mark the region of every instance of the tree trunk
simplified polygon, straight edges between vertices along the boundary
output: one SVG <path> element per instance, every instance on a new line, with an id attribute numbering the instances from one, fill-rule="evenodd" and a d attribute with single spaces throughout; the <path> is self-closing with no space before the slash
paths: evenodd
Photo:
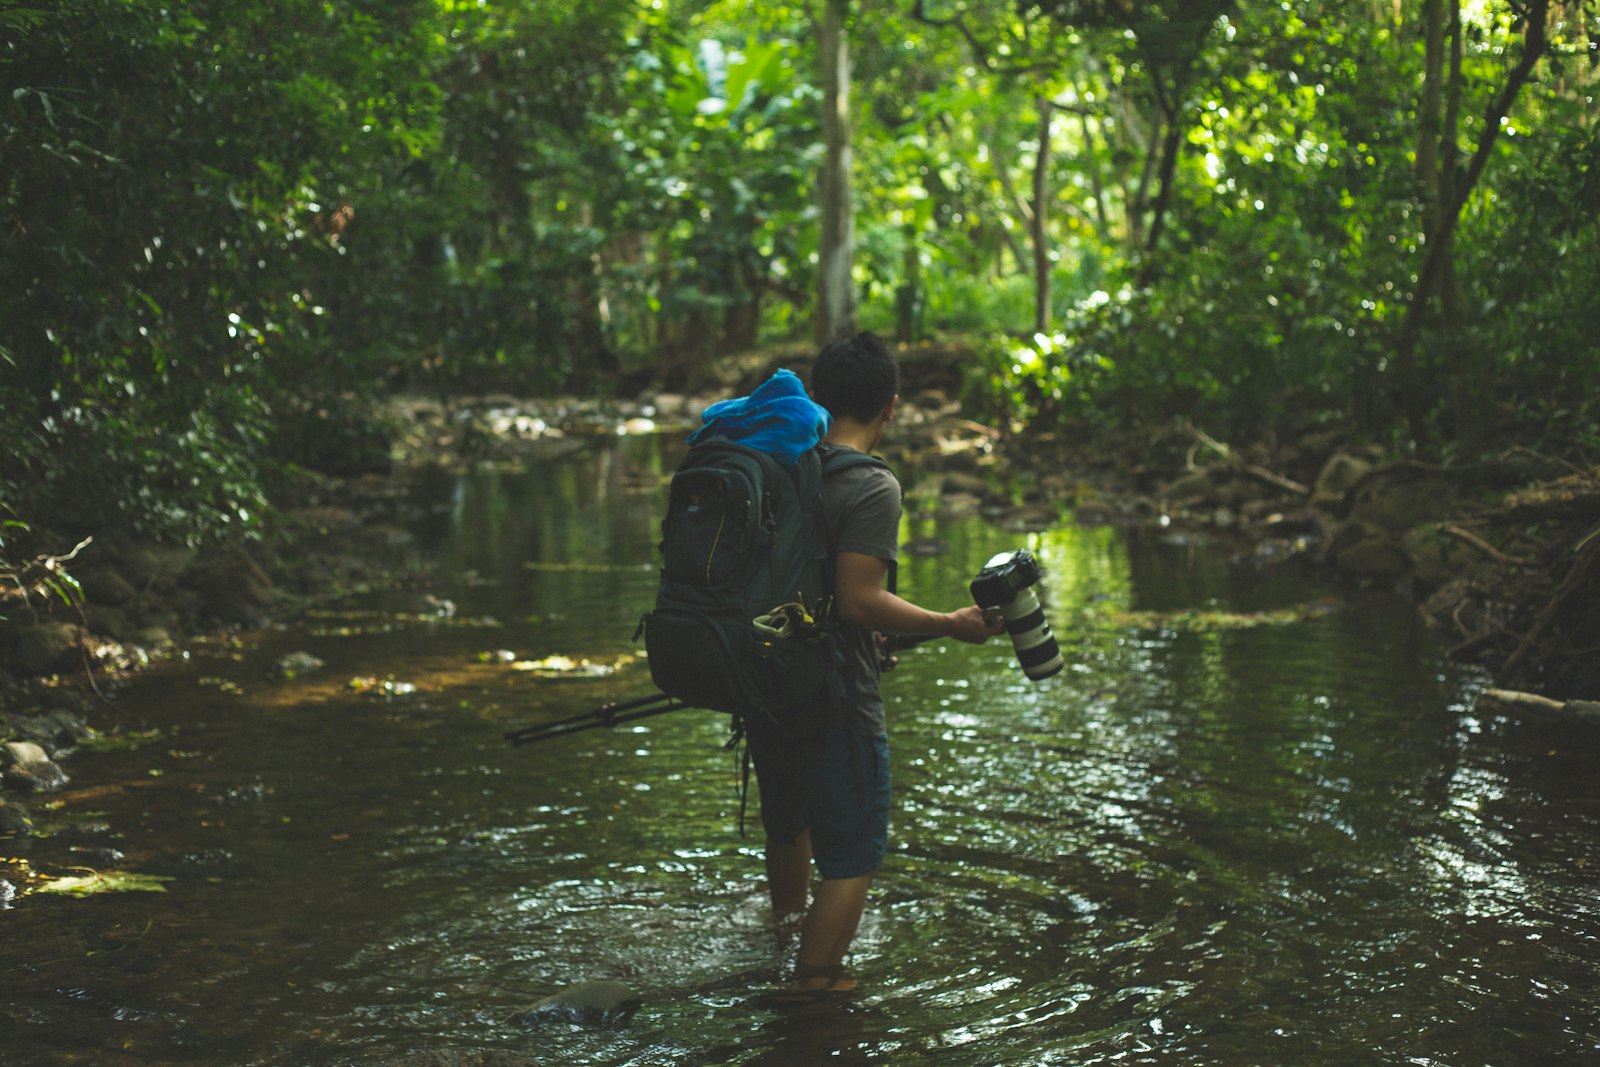
<path id="1" fill-rule="evenodd" d="M 1466 326 L 1470 308 L 1454 267 L 1454 229 L 1444 254 L 1446 269 L 1442 282 L 1441 305 L 1446 335 L 1444 349 L 1455 365 L 1451 376 L 1456 438 L 1468 457 L 1480 454 L 1488 432 L 1489 369 L 1481 345 L 1475 344 Z M 1450 0 L 1447 34 L 1450 45 L 1448 95 L 1444 114 L 1439 189 L 1442 204 L 1458 203 L 1458 176 L 1460 172 L 1459 121 L 1463 80 L 1462 75 L 1463 48 L 1460 0 Z"/>
<path id="2" fill-rule="evenodd" d="M 994 171 L 1007 203 L 1014 207 L 1018 219 L 1023 223 L 1023 227 L 1031 232 L 1032 211 L 1026 199 L 1018 192 L 1012 179 L 1009 152 L 1007 147 L 992 126 L 985 126 L 984 141 L 988 145 Z M 1031 263 L 1008 228 L 1001 227 L 1002 237 L 1020 272 L 1027 273 L 1031 270 Z"/>
<path id="3" fill-rule="evenodd" d="M 1130 191 L 1124 182 L 1123 199 L 1129 251 L 1146 247 L 1146 215 L 1149 206 L 1150 190 L 1158 164 L 1160 144 L 1164 127 L 1159 114 L 1143 133 L 1140 151 L 1141 164 L 1136 186 Z M 1126 114 L 1124 120 L 1131 131 L 1136 125 L 1129 120 L 1135 109 L 1130 104 L 1124 107 Z"/>
<path id="4" fill-rule="evenodd" d="M 1173 197 L 1177 163 L 1183 142 L 1182 113 L 1181 107 L 1182 95 L 1181 86 L 1174 85 L 1170 103 L 1160 91 L 1160 84 L 1157 80 L 1158 97 L 1165 129 L 1161 142 L 1159 173 L 1160 186 L 1151 213 L 1151 217 L 1144 245 L 1145 251 L 1153 251 L 1157 248 L 1164 230 L 1165 218 Z M 1152 79 L 1158 78 L 1157 72 L 1152 72 Z"/>
<path id="5" fill-rule="evenodd" d="M 1441 197 L 1436 224 L 1427 231 L 1413 296 L 1400 325 L 1394 349 L 1396 376 L 1396 399 L 1414 439 L 1420 444 L 1428 440 L 1426 397 L 1416 355 L 1422 329 L 1430 309 L 1451 276 L 1451 256 L 1454 234 L 1461 212 L 1484 169 L 1501 132 L 1502 122 L 1549 46 L 1548 31 L 1550 0 L 1532 0 L 1524 13 L 1523 53 L 1487 109 L 1474 153 L 1457 178 L 1453 140 L 1449 151 L 1441 153 L 1440 174 L 1447 165 L 1452 172 L 1446 181 L 1448 199 Z"/>
<path id="6" fill-rule="evenodd" d="M 1423 7 L 1423 35 L 1425 43 L 1424 76 L 1423 87 L 1418 109 L 1418 136 L 1415 159 L 1415 170 L 1424 201 L 1425 218 L 1429 210 L 1437 210 L 1439 200 L 1437 159 L 1443 132 L 1442 102 L 1443 98 L 1444 62 L 1445 0 L 1425 0 Z"/>
<path id="7" fill-rule="evenodd" d="M 819 343 L 855 332 L 855 294 L 852 280 L 854 229 L 852 190 L 852 126 L 850 110 L 851 64 L 845 22 L 848 0 L 825 0 L 819 35 L 824 96 L 823 121 L 826 151 L 822 180 L 821 229 L 819 248 L 819 283 L 816 331 Z"/>
<path id="8" fill-rule="evenodd" d="M 1054 106 L 1047 97 L 1040 96 L 1034 100 L 1039 117 L 1038 134 L 1039 142 L 1034 164 L 1031 215 L 1029 220 L 1034 264 L 1035 302 L 1033 330 L 1035 334 L 1046 334 L 1050 331 L 1052 278 L 1048 226 L 1048 208 L 1050 192 L 1049 173 L 1051 158 L 1051 131 Z"/>

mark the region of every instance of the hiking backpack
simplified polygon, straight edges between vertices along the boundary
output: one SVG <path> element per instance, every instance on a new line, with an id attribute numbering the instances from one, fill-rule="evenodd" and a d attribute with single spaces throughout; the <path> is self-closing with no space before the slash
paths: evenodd
<path id="1" fill-rule="evenodd" d="M 808 449 L 791 469 L 774 456 L 721 436 L 694 443 L 671 478 L 667 511 L 661 523 L 661 571 L 655 607 L 640 620 L 652 679 L 663 692 L 694 706 L 733 713 L 736 733 L 751 715 L 765 716 L 784 736 L 799 739 L 821 728 L 839 701 L 843 652 L 833 602 L 833 550 L 822 511 L 822 479 L 859 465 L 888 466 L 879 458 L 848 450 Z"/>

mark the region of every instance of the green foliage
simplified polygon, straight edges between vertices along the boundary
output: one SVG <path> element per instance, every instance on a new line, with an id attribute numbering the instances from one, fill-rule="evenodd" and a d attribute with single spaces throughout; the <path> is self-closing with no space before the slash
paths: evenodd
<path id="1" fill-rule="evenodd" d="M 1113 231 L 1100 229 L 1100 284 L 1115 296 L 1086 298 L 1078 287 L 1064 316 L 1062 353 L 1104 360 L 1092 403 L 1064 406 L 1057 395 L 1072 360 L 1043 352 L 1036 363 L 991 356 L 993 383 L 977 382 L 974 397 L 994 393 L 1004 409 L 1025 403 L 1036 418 L 1146 419 L 1185 414 L 1242 435 L 1332 420 L 1355 422 L 1378 434 L 1397 424 L 1394 343 L 1413 296 L 1424 245 L 1425 189 L 1415 172 L 1421 44 L 1405 27 L 1331 3 L 1233 7 L 1201 37 L 1194 21 L 1177 38 L 1201 45 L 1185 58 L 1186 106 L 1174 118 L 1183 131 L 1159 243 L 1145 247 L 1104 243 Z M 1421 353 L 1421 390 L 1437 400 L 1430 417 L 1443 432 L 1472 424 L 1469 381 L 1494 383 L 1503 431 L 1573 444 L 1593 422 L 1596 351 L 1592 303 L 1576 291 L 1594 278 L 1593 135 L 1572 132 L 1575 100 L 1593 92 L 1591 77 L 1563 89 L 1552 83 L 1519 99 L 1516 119 L 1456 235 L 1455 280 L 1467 300 L 1454 321 L 1431 315 Z M 1520 44 L 1512 20 L 1491 8 L 1467 28 L 1457 151 L 1464 156 L 1482 134 L 1480 115 L 1505 82 L 1506 55 Z M 1116 98 L 1173 56 L 1144 48 L 1145 27 L 1130 26 L 1132 47 L 1107 67 L 1111 106 L 1096 111 L 1094 122 L 1120 118 Z M 1087 31 L 1103 24 L 1103 13 L 1086 4 L 1051 8 Z M 1116 192 L 1115 169 L 1070 168 L 1096 177 L 1097 188 Z M 1073 150 L 1090 159 L 1108 139 L 1078 141 Z M 1552 395 L 1562 401 L 1513 403 L 1507 397 Z M 1161 18 L 1160 5 L 1139 18 Z"/>
<path id="2" fill-rule="evenodd" d="M 1005 420 L 1010 431 L 1017 432 L 1030 425 L 1039 428 L 1066 421 L 1100 427 L 1110 425 L 1101 406 L 1117 364 L 1107 355 L 1079 347 L 1082 326 L 1070 336 L 1065 333 L 1018 338 L 1005 335 L 992 335 L 976 349 L 976 373 L 969 375 L 966 400 L 977 408 Z M 1089 301 L 1078 311 L 1085 316 L 1105 304 L 1103 299 Z"/>
<path id="3" fill-rule="evenodd" d="M 191 542 L 252 527 L 279 467 L 381 465 L 383 439 L 345 429 L 387 389 L 601 392 L 675 382 L 731 351 L 808 333 L 818 257 L 819 63 L 807 4 L 601 0 L 66 1 L 0 10 L 0 435 L 0 499 L 40 524 L 91 530 L 114 524 Z M 995 337 L 974 363 L 971 402 L 1012 421 L 1136 421 L 1186 413 L 1231 434 L 1341 420 L 1400 437 L 1398 339 L 1412 325 L 1424 419 L 1440 437 L 1492 430 L 1544 447 L 1596 448 L 1598 155 L 1593 130 L 1595 3 L 1562 6 L 1550 17 L 1550 51 L 1501 123 L 1484 123 L 1525 43 L 1521 8 L 1503 2 L 1467 8 L 1453 128 L 1426 106 L 1422 11 L 1319 0 L 1290 4 L 945 1 L 853 8 L 857 278 L 862 324 L 912 340 L 943 331 Z M 1457 172 L 1481 142 L 1489 153 L 1453 234 L 1448 287 L 1417 297 L 1441 176 Z M 1050 335 L 1023 342 L 1045 291 Z M 1421 168 L 1430 136 L 1453 164 Z M 1042 252 L 1052 284 L 1036 285 L 1035 252 Z"/>
<path id="4" fill-rule="evenodd" d="M 607 354 L 593 264 L 618 184 L 619 157 L 600 135 L 592 119 L 619 110 L 615 87 L 637 40 L 630 41 L 636 15 L 631 5 L 603 0 L 555 0 L 549 3 L 443 4 L 431 21 L 434 45 L 413 77 L 430 88 L 438 142 L 401 169 L 364 214 L 349 242 L 353 269 L 341 273 L 349 307 L 374 313 L 346 318 L 340 335 L 345 346 L 370 349 L 395 384 L 444 390 L 498 388 L 540 391 L 563 387 Z"/>
<path id="5" fill-rule="evenodd" d="M 192 541 L 255 522 L 261 511 L 259 451 L 273 396 L 325 384 L 333 376 L 322 344 L 316 279 L 339 255 L 340 225 L 329 221 L 342 191 L 389 158 L 409 156 L 423 139 L 407 121 L 416 101 L 406 88 L 388 89 L 385 64 L 406 47 L 407 5 L 393 10 L 383 26 L 351 4 L 312 8 L 288 2 L 182 5 L 74 0 L 8 34 L 6 78 L 16 87 L 0 105 L 0 151 L 11 166 L 0 195 L 0 220 L 10 236 L 0 257 L 0 316 L 16 373 L 0 383 L 0 432 L 18 444 L 0 478 L 0 490 L 22 510 L 87 530 L 116 522 L 162 538 Z"/>
<path id="6" fill-rule="evenodd" d="M 1469 301 L 1476 313 L 1472 342 L 1495 367 L 1498 397 L 1494 417 L 1502 427 L 1542 449 L 1577 449 L 1593 460 L 1600 459 L 1600 305 L 1593 298 L 1595 279 L 1600 277 L 1600 130 L 1577 127 L 1553 131 L 1546 139 L 1516 142 L 1494 209 L 1475 213 L 1466 223 L 1464 274 L 1470 279 Z"/>
<path id="7" fill-rule="evenodd" d="M 769 298 L 791 301 L 809 290 L 815 239 L 804 227 L 811 210 L 810 189 L 821 154 L 818 142 L 818 92 L 801 67 L 801 53 L 792 39 L 733 36 L 713 26 L 688 26 L 686 34 L 663 35 L 653 53 L 637 57 L 624 88 L 633 106 L 608 127 L 627 163 L 627 198 L 618 205 L 620 220 L 649 237 L 636 250 L 607 257 L 606 276 L 615 296 L 618 341 L 652 345 L 672 365 L 755 344 Z"/>
<path id="8" fill-rule="evenodd" d="M 98 530 L 114 525 L 154 539 L 173 543 L 194 542 L 235 530 L 253 530 L 267 505 L 260 488 L 259 458 L 263 442 L 265 412 L 252 394 L 235 393 L 230 404 L 219 396 L 206 405 L 178 415 L 165 404 L 118 403 L 115 397 L 94 397 L 44 416 L 39 426 L 50 447 L 52 463 L 39 464 L 38 478 L 27 490 L 26 499 L 41 507 L 48 500 L 56 517 L 75 529 Z"/>

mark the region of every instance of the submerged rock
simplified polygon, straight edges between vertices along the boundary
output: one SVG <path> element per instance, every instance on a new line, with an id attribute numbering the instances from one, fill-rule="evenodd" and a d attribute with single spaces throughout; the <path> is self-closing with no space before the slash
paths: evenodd
<path id="1" fill-rule="evenodd" d="M 35 742 L 14 741 L 5 743 L 3 759 L 6 763 L 3 774 L 5 786 L 24 792 L 45 792 L 60 788 L 67 783 L 68 778 L 58 765 L 49 759 L 43 749 Z"/>
<path id="2" fill-rule="evenodd" d="M 0 716 L 0 736 L 9 735 L 18 741 L 35 742 L 46 750 L 46 755 L 94 738 L 96 734 L 80 714 L 65 708 L 57 708 L 32 715 Z"/>
<path id="3" fill-rule="evenodd" d="M 638 1009 L 642 1002 L 639 993 L 619 982 L 606 980 L 592 980 L 574 984 L 540 1000 L 513 1016 L 509 1021 L 529 1025 L 552 1020 L 588 1024 L 613 1024 L 626 1022 Z"/>

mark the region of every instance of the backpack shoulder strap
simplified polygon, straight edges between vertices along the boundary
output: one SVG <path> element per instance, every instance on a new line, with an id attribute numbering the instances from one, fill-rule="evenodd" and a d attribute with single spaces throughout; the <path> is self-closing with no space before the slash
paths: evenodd
<path id="1" fill-rule="evenodd" d="M 827 472 L 826 460 L 816 447 L 801 454 L 797 459 L 793 473 L 803 507 L 814 508 L 820 513 L 821 503 L 820 499 L 822 479 Z"/>
<path id="2" fill-rule="evenodd" d="M 823 444 L 811 451 L 820 455 L 821 476 L 826 477 L 859 467 L 870 466 L 890 470 L 888 463 L 880 456 L 860 452 L 853 449 L 832 446 Z M 898 577 L 898 561 L 888 561 L 887 588 L 890 593 L 897 593 Z M 830 576 L 828 585 L 832 586 L 832 560 L 836 553 L 830 534 L 828 543 Z"/>
<path id="3" fill-rule="evenodd" d="M 822 472 L 824 476 L 836 474 L 860 466 L 874 466 L 888 470 L 890 466 L 880 456 L 862 453 L 856 450 L 829 446 L 819 446 L 815 451 L 821 454 Z"/>

